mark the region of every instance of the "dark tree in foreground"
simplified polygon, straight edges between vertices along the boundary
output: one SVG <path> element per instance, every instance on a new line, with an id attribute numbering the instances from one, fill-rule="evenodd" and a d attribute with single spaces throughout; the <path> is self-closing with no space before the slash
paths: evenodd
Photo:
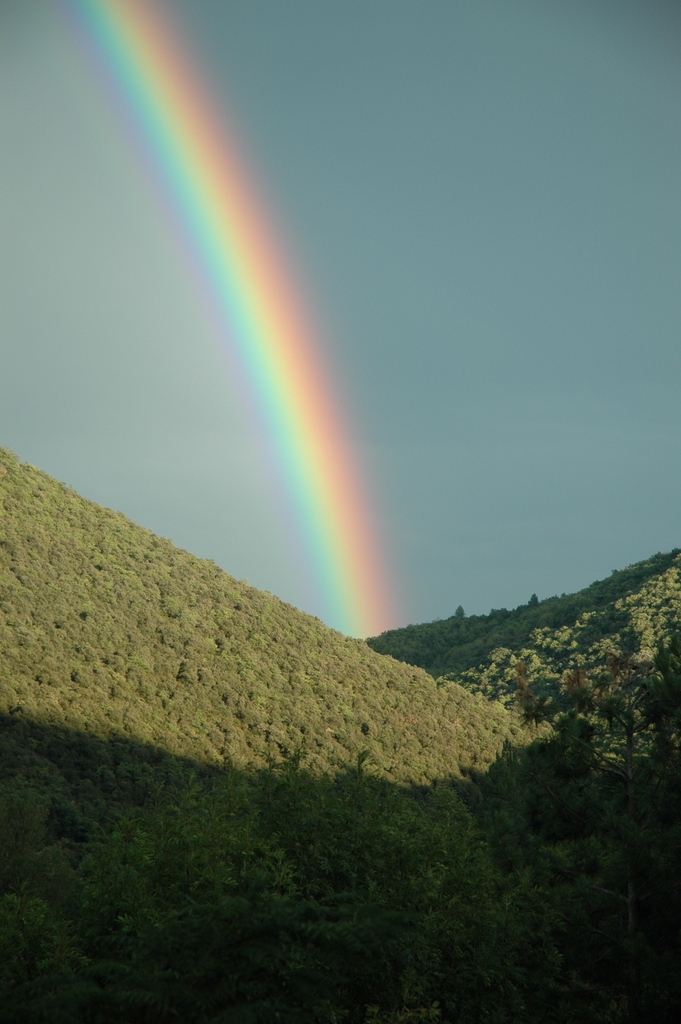
<path id="1" fill-rule="evenodd" d="M 570 708 L 556 717 L 550 737 L 536 741 L 528 750 L 520 793 L 531 838 L 513 852 L 506 835 L 507 850 L 516 870 L 531 863 L 532 874 L 551 890 L 563 924 L 567 987 L 583 993 L 586 1003 L 598 995 L 600 1019 L 665 1022 L 677 1019 L 681 1000 L 679 968 L 681 805 L 681 644 L 676 638 L 650 662 L 614 653 L 607 658 L 607 671 L 592 681 L 579 669 L 566 678 L 565 697 Z M 518 694 L 527 719 L 537 722 L 550 716 L 546 702 L 534 695 L 520 665 Z"/>

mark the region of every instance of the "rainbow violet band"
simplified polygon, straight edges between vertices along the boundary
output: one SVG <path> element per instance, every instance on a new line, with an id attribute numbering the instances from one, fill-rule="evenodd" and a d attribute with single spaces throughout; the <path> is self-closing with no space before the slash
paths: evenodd
<path id="1" fill-rule="evenodd" d="M 216 309 L 222 342 L 236 355 L 271 446 L 288 501 L 324 605 L 326 622 L 355 637 L 375 634 L 396 623 L 369 502 L 319 350 L 271 234 L 265 215 L 223 122 L 216 114 L 167 18 L 151 0 L 64 0 L 132 117 L 188 243 L 202 283 Z"/>

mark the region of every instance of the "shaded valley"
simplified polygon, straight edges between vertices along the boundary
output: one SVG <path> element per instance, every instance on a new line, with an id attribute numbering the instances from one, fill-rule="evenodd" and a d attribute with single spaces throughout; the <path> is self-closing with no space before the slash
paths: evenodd
<path id="1" fill-rule="evenodd" d="M 306 1024 L 480 1024 L 673 1024 L 681 1011 L 681 673 L 679 552 L 656 556 L 576 594 L 506 610 L 396 630 L 365 642 L 350 638 L 90 501 L 0 448 L 0 1021 L 9 1024 Z"/>

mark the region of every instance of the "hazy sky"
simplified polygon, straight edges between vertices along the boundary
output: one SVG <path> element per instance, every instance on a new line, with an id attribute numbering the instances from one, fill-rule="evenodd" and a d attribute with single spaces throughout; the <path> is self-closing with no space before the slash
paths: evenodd
<path id="1" fill-rule="evenodd" d="M 678 4 L 616 0 L 175 0 L 171 3 L 220 105 L 230 109 L 294 257 L 325 338 L 375 499 L 404 609 L 402 623 L 450 616 L 460 603 L 469 614 L 574 590 L 625 565 L 681 544 L 681 403 L 681 18 Z M 0 0 L 0 442 L 67 483 L 248 580 L 316 613 L 320 610 L 299 575 L 255 442 L 180 249 L 143 165 L 55 0 Z"/>

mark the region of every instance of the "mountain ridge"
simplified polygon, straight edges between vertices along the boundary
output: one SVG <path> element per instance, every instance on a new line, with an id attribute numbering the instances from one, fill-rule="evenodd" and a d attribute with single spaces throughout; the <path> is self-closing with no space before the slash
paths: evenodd
<path id="1" fill-rule="evenodd" d="M 566 673 L 579 669 L 589 672 L 602 667 L 607 653 L 628 651 L 651 659 L 659 642 L 681 629 L 681 550 L 677 548 L 612 572 L 610 576 L 575 593 L 538 601 L 534 599 L 512 610 L 494 608 L 488 615 L 466 617 L 459 613 L 449 618 L 389 631 L 366 641 L 373 649 L 425 669 L 442 684 L 456 681 L 468 689 L 511 706 L 514 699 L 518 662 L 522 662 L 536 690 L 557 694 Z"/>
<path id="2" fill-rule="evenodd" d="M 486 660 L 448 680 L 387 657 L 161 539 L 0 450 L 0 1021 L 164 1022 L 233 1019 L 398 1024 L 419 1020 L 622 1024 L 635 1019 L 667 1024 L 679 1016 L 679 905 L 678 885 L 681 646 L 672 640 L 652 665 L 611 657 L 607 685 L 576 672 L 565 709 L 532 698 L 540 684 L 556 692 L 564 659 L 592 660 L 614 643 L 653 643 L 678 617 L 680 554 L 661 555 L 616 577 L 576 603 L 538 603 L 478 620 L 454 616 L 454 627 L 489 652 Z M 527 707 L 555 721 L 522 728 L 517 715 L 487 693 L 509 700 L 520 655 Z M 638 932 L 622 908 L 636 898 Z"/>
<path id="3" fill-rule="evenodd" d="M 214 564 L 185 552 L 114 512 L 90 502 L 35 467 L 20 463 L 6 448 L 0 453 L 0 568 L 0 712 L 104 736 L 117 733 L 211 765 L 230 759 L 239 767 L 259 767 L 278 757 L 303 756 L 309 769 L 320 774 L 353 761 L 366 750 L 378 773 L 396 781 L 423 783 L 464 774 L 492 762 L 506 738 L 520 734 L 520 726 L 504 707 L 488 703 L 455 684 L 438 687 L 429 674 L 372 651 L 364 641 L 346 637 L 284 602 L 228 575 Z"/>

